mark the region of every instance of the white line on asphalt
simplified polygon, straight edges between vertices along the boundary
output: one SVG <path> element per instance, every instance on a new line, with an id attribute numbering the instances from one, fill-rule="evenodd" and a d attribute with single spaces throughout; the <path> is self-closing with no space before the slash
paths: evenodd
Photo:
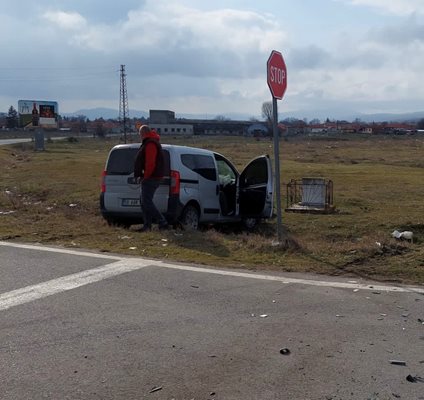
<path id="1" fill-rule="evenodd" d="M 0 295 L 0 310 L 6 310 L 12 307 L 34 301 L 52 295 L 70 290 L 109 278 L 129 272 L 135 271 L 150 265 L 150 261 L 138 259 L 125 259 L 114 263 L 73 274 L 34 285 L 29 286 L 8 292 Z"/>
<path id="2" fill-rule="evenodd" d="M 359 289 L 375 291 L 397 292 L 408 293 L 415 293 L 424 294 L 424 288 L 401 286 L 393 286 L 373 284 L 364 284 L 313 280 L 294 278 L 288 278 L 283 276 L 279 276 L 260 274 L 245 272 L 228 271 L 206 268 L 171 264 L 153 260 L 152 265 L 173 269 L 212 274 L 231 276 L 262 280 L 275 281 L 287 284 L 299 284 L 317 286 L 350 289 Z"/>
<path id="3" fill-rule="evenodd" d="M 107 255 L 105 254 L 101 254 L 91 253 L 87 251 L 79 251 L 75 250 L 58 248 L 54 248 L 37 245 L 31 245 L 1 241 L 0 242 L 0 246 L 3 246 L 19 248 L 33 250 L 37 250 L 56 253 L 75 255 L 87 257 L 99 258 L 115 260 L 121 260 L 125 257 Z"/>
<path id="4" fill-rule="evenodd" d="M 298 284 L 322 287 L 329 287 L 356 290 L 357 289 L 372 291 L 391 292 L 424 294 L 424 288 L 422 287 L 381 285 L 372 283 L 367 284 L 331 281 L 293 278 L 262 274 L 258 274 L 247 272 L 241 272 L 199 267 L 167 263 L 159 260 L 149 260 L 142 258 L 130 258 L 106 255 L 98 254 L 82 251 L 53 248 L 42 246 L 11 243 L 0 241 L 0 245 L 36 250 L 91 257 L 126 261 L 135 265 L 141 265 L 139 268 L 135 267 L 134 270 L 147 266 L 156 266 L 165 268 L 212 274 L 218 275 L 239 277 L 246 278 L 280 282 L 286 284 Z M 0 301 L 7 294 L 7 293 L 0 295 Z M 1 301 L 0 303 L 0 311 L 1 309 Z"/>

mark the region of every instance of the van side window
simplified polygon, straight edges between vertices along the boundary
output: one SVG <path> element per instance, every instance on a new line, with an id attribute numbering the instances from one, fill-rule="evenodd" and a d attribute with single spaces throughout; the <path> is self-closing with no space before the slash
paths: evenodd
<path id="1" fill-rule="evenodd" d="M 214 160 L 211 156 L 201 155 L 186 154 L 182 154 L 181 159 L 182 163 L 187 167 L 200 175 L 206 179 L 216 181 L 217 177 L 216 174 L 216 170 Z"/>

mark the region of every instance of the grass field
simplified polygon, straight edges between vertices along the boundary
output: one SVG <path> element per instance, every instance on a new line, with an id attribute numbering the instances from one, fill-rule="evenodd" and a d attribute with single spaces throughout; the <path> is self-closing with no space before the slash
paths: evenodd
<path id="1" fill-rule="evenodd" d="M 236 232 L 226 229 L 208 229 L 197 232 L 154 231 L 148 234 L 136 232 L 134 227 L 128 230 L 108 226 L 100 215 L 98 204 L 101 172 L 108 152 L 118 139 L 100 140 L 78 138 L 77 142 L 62 141 L 46 144 L 45 152 L 34 152 L 32 143 L 0 147 L 0 240 L 10 240 L 85 248 L 111 252 L 229 267 L 320 273 L 331 275 L 346 275 L 387 281 L 424 284 L 424 138 L 420 136 L 397 137 L 387 136 L 369 137 L 360 136 L 345 138 L 304 137 L 280 142 L 282 206 L 286 204 L 286 185 L 290 180 L 305 177 L 322 177 L 333 181 L 336 213 L 325 215 L 283 212 L 284 242 L 276 246 L 276 220 L 265 222 L 254 233 Z M 162 142 L 183 144 L 216 150 L 231 159 L 240 170 L 251 159 L 260 154 L 273 154 L 272 141 L 238 137 L 206 137 L 166 138 Z M 396 241 L 390 236 L 395 229 L 414 231 L 414 243 Z"/>

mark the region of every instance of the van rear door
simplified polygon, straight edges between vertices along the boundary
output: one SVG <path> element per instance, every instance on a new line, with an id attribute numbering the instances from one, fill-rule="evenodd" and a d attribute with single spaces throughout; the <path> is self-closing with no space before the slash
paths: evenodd
<path id="1" fill-rule="evenodd" d="M 140 200 L 140 184 L 136 184 L 134 178 L 134 163 L 139 147 L 119 147 L 112 150 L 108 158 L 104 180 L 105 190 L 104 197 L 104 208 L 110 212 L 122 212 L 123 216 L 127 213 L 141 213 Z M 169 151 L 163 150 L 164 154 L 165 170 L 165 176 L 162 183 L 155 193 L 154 200 L 155 205 L 162 213 L 166 212 L 168 207 L 169 187 Z"/>
<path id="2" fill-rule="evenodd" d="M 134 184 L 133 179 L 134 161 L 139 148 L 133 147 L 118 147 L 111 150 L 108 159 L 104 179 L 105 190 L 104 197 L 104 208 L 109 212 L 130 211 L 139 213 L 140 209 L 139 199 L 140 193 L 139 185 Z"/>
<path id="3" fill-rule="evenodd" d="M 241 174 L 239 180 L 239 214 L 243 217 L 266 218 L 271 218 L 273 211 L 273 177 L 271 163 L 270 159 L 268 155 L 263 155 L 252 160 L 245 168 Z"/>

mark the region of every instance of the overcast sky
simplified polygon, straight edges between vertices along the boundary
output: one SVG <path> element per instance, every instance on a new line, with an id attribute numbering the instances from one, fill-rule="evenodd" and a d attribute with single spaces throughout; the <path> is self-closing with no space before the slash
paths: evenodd
<path id="1" fill-rule="evenodd" d="M 60 113 L 72 112 L 84 108 L 107 107 L 119 109 L 119 70 L 122 63 L 126 68 L 130 118 L 131 110 L 168 109 L 180 113 L 193 113 L 208 117 L 238 113 L 260 117 L 262 102 L 272 100 L 266 81 L 266 62 L 273 49 L 282 52 L 287 66 L 288 86 L 284 99 L 278 102 L 280 113 L 304 112 L 306 117 L 313 118 L 317 109 L 331 116 L 337 111 L 344 110 L 366 113 L 387 112 L 403 113 L 424 110 L 424 0 L 157 0 L 21 0 L 14 2 L 2 0 L 3 5 L 0 9 L 0 110 L 5 112 L 20 99 L 58 100 Z"/>

